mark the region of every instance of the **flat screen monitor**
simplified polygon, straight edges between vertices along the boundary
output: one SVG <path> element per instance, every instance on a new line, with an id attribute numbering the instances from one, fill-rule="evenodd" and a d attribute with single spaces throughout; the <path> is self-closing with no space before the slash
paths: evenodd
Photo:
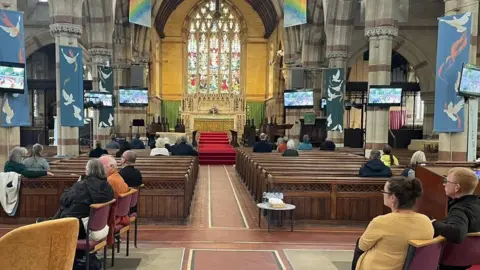
<path id="1" fill-rule="evenodd" d="M 458 95 L 467 97 L 469 96 L 476 97 L 480 97 L 480 68 L 472 65 L 463 65 L 461 76 L 456 79 L 461 81 L 457 81 L 458 87 Z"/>
<path id="2" fill-rule="evenodd" d="M 294 108 L 301 107 L 306 108 L 315 106 L 314 105 L 314 97 L 313 99 L 314 94 L 313 89 L 304 89 L 300 90 L 285 90 L 284 95 L 284 106 L 287 108 Z"/>
<path id="3" fill-rule="evenodd" d="M 25 64 L 19 63 L 4 62 L 0 62 L 0 91 L 3 92 L 19 93 L 24 94 L 25 72 Z"/>
<path id="4" fill-rule="evenodd" d="M 101 103 L 102 102 L 103 107 L 113 107 L 113 95 L 109 93 L 99 92 L 85 92 L 84 97 L 84 101 L 85 103 L 90 102 L 94 102 L 92 103 L 96 105 Z"/>
<path id="5" fill-rule="evenodd" d="M 123 87 L 119 89 L 119 103 L 120 105 L 129 106 L 147 106 L 148 104 L 148 89 L 142 88 Z"/>
<path id="6" fill-rule="evenodd" d="M 389 86 L 370 86 L 368 97 L 368 106 L 400 106 L 402 99 L 402 88 L 395 87 Z"/>

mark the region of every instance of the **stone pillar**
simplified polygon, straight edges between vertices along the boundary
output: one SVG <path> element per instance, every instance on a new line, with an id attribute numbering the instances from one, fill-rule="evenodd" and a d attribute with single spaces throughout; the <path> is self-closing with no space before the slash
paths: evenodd
<path id="1" fill-rule="evenodd" d="M 57 102 L 57 115 L 55 125 L 58 131 L 57 144 L 57 156 L 77 156 L 79 153 L 79 136 L 78 127 L 61 127 L 61 109 L 60 102 L 62 98 L 62 91 L 60 79 L 59 58 L 60 60 L 59 46 L 66 45 L 64 46 L 78 47 L 78 40 L 81 36 L 83 31 L 82 22 L 82 10 L 83 0 L 50 0 L 49 5 L 50 15 L 52 24 L 50 24 L 50 30 L 55 39 L 56 71 L 56 82 L 57 86 L 56 90 Z"/>
<path id="2" fill-rule="evenodd" d="M 467 161 L 468 133 L 468 118 L 470 107 L 469 102 L 479 102 L 475 99 L 473 99 L 464 105 L 464 113 L 465 117 L 464 121 L 465 125 L 464 132 L 456 133 L 439 133 L 439 161 Z M 455 15 L 453 14 L 468 12 L 472 12 L 471 21 L 472 19 L 472 26 L 471 30 L 472 40 L 470 44 L 470 52 L 469 63 L 475 65 L 476 63 L 477 42 L 476 42 L 478 30 L 478 13 L 479 5 L 477 0 L 465 0 L 461 1 L 453 0 L 445 0 L 445 16 Z"/>
<path id="3" fill-rule="evenodd" d="M 394 20 L 387 17 L 392 18 L 393 10 L 393 4 L 392 0 L 382 0 L 380 1 L 373 1 L 366 8 L 365 36 L 369 39 L 369 72 L 368 81 L 369 85 L 388 85 L 391 81 L 391 64 L 392 44 L 393 40 L 398 34 L 398 29 L 395 25 Z M 367 107 L 366 126 L 366 134 L 365 155 L 368 157 L 371 151 L 375 149 L 380 150 L 383 148 L 384 144 L 388 143 L 389 123 L 389 110 L 381 108 Z M 381 16 L 383 19 L 376 19 Z M 382 16 L 376 15 L 377 14 L 382 14 Z"/>
<path id="4" fill-rule="evenodd" d="M 0 164 L 4 164 L 7 161 L 10 150 L 15 147 L 20 145 L 20 127 L 0 127 L 0 142 Z M 17 0 L 2 0 L 2 4 L 1 8 L 9 10 L 17 10 Z M 3 104 L 3 95 L 0 95 L 0 105 Z M 3 172 L 3 166 L 0 166 L 0 172 Z"/>
<path id="5" fill-rule="evenodd" d="M 93 91 L 99 91 L 98 66 L 106 66 L 111 63 L 112 51 L 111 49 L 101 48 L 92 48 L 88 50 L 91 58 L 92 82 L 93 87 Z M 93 109 L 89 109 L 94 111 L 93 116 L 93 136 L 94 146 L 97 141 L 100 141 L 104 147 L 108 143 L 110 135 L 110 128 L 99 127 L 99 110 Z"/>
<path id="6" fill-rule="evenodd" d="M 345 69 L 345 80 L 344 84 L 347 84 L 346 77 L 347 72 L 346 72 L 348 57 L 348 50 L 338 50 L 336 51 L 331 51 L 327 53 L 327 57 L 329 60 L 329 67 L 332 68 L 341 68 Z M 339 131 L 328 131 L 327 135 L 337 146 L 338 147 L 343 147 L 344 143 L 344 133 Z M 349 46 L 336 45 L 339 47 L 343 47 L 347 48 Z M 335 44 L 333 47 L 336 48 Z"/>
<path id="7" fill-rule="evenodd" d="M 431 138 L 438 138 L 436 137 L 438 136 L 433 134 L 434 116 L 434 95 L 435 95 L 433 91 L 428 91 L 424 92 L 422 91 L 421 95 L 424 102 L 424 106 L 423 127 L 423 137 L 424 139 Z"/>

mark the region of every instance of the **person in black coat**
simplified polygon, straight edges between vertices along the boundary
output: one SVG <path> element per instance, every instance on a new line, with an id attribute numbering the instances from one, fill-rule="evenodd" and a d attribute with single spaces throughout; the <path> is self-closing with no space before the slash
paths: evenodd
<path id="1" fill-rule="evenodd" d="M 390 177 L 392 176 L 392 172 L 390 168 L 385 165 L 380 159 L 381 154 L 380 151 L 376 150 L 372 150 L 370 154 L 370 160 L 360 168 L 359 172 L 359 176 L 362 177 Z"/>
<path id="2" fill-rule="evenodd" d="M 122 156 L 124 152 L 129 151 L 127 150 L 131 150 L 131 147 L 129 142 L 127 141 L 123 141 L 123 142 L 120 147 L 119 151 L 116 152 L 116 157 L 118 158 Z"/>
<path id="3" fill-rule="evenodd" d="M 295 149 L 295 144 L 293 140 L 291 138 L 287 143 L 287 150 L 284 151 L 286 152 L 283 152 L 282 156 L 292 157 L 296 157 L 299 156 L 299 152 Z"/>
<path id="4" fill-rule="evenodd" d="M 335 151 L 336 146 L 335 143 L 330 139 L 328 138 L 321 144 L 320 149 L 320 150 L 325 151 Z"/>
<path id="5" fill-rule="evenodd" d="M 447 216 L 444 220 L 440 221 L 433 220 L 432 222 L 435 232 L 435 236 L 441 235 L 451 242 L 457 244 L 462 243 L 466 238 L 468 233 L 475 232 L 480 232 L 480 199 L 474 193 L 479 181 L 475 173 L 470 169 L 457 167 L 450 170 L 444 182 L 445 190 L 446 195 L 451 199 L 448 205 L 448 212 Z M 467 269 L 472 266 L 452 266 L 440 265 L 439 270 L 456 269 Z"/>
<path id="6" fill-rule="evenodd" d="M 198 156 L 198 152 L 196 150 L 195 151 L 191 145 L 187 144 L 187 138 L 186 136 L 182 136 L 181 138 L 180 136 L 180 143 L 177 144 L 172 147 L 171 146 L 172 155 L 181 156 Z"/>
<path id="7" fill-rule="evenodd" d="M 143 180 L 142 175 L 140 171 L 134 167 L 136 160 L 137 156 L 135 152 L 131 150 L 124 152 L 121 158 L 121 162 L 123 167 L 119 172 L 119 173 L 122 177 L 127 185 L 130 187 L 138 187 L 142 185 L 143 184 Z"/>
<path id="8" fill-rule="evenodd" d="M 253 148 L 253 152 L 262 153 L 271 153 L 273 148 L 271 144 L 267 142 L 267 137 L 265 133 L 261 133 L 259 137 L 260 139 L 260 141 L 256 143 L 255 144 Z"/>
<path id="9" fill-rule="evenodd" d="M 107 150 L 103 149 L 100 141 L 97 141 L 96 144 L 96 148 L 91 150 L 89 154 L 89 157 L 94 158 L 98 158 L 102 156 L 103 155 L 108 155 L 108 154 Z"/>
<path id="10" fill-rule="evenodd" d="M 133 139 L 131 140 L 130 145 L 132 149 L 145 149 L 145 144 L 140 139 L 140 134 L 137 133 Z"/>

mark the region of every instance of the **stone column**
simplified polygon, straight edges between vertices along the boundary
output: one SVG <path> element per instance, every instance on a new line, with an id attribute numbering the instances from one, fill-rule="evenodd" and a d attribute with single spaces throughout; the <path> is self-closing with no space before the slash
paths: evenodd
<path id="1" fill-rule="evenodd" d="M 92 81 L 93 91 L 99 91 L 98 66 L 106 66 L 110 65 L 112 56 L 112 50 L 104 48 L 92 48 L 88 50 L 90 55 L 91 59 Z M 104 147 L 108 143 L 110 135 L 110 128 L 99 127 L 99 110 L 90 109 L 94 111 L 93 116 L 93 136 L 94 146 L 97 141 L 100 141 Z"/>
<path id="2" fill-rule="evenodd" d="M 57 116 L 55 124 L 58 131 L 57 144 L 57 156 L 75 156 L 79 154 L 78 127 L 61 127 L 61 109 L 60 102 L 62 98 L 62 91 L 60 79 L 59 58 L 60 60 L 59 47 L 62 45 L 74 47 L 78 47 L 78 40 L 81 36 L 83 31 L 82 22 L 82 10 L 83 0 L 50 0 L 49 5 L 50 15 L 52 24 L 50 24 L 50 30 L 55 39 L 56 71 L 57 87 L 56 91 L 57 97 Z"/>
<path id="3" fill-rule="evenodd" d="M 435 95 L 433 91 L 429 91 L 425 92 L 422 91 L 421 95 L 424 102 L 424 106 L 423 127 L 423 138 L 425 139 L 429 137 L 434 138 L 438 136 L 433 134 L 434 112 L 434 95 Z"/>
<path id="4" fill-rule="evenodd" d="M 479 102 L 475 99 L 472 99 L 464 105 L 464 113 L 465 117 L 464 120 L 465 125 L 464 132 L 456 133 L 439 133 L 439 161 L 467 161 L 468 133 L 468 116 L 470 108 L 469 102 Z M 458 13 L 472 12 L 471 20 L 472 20 L 471 37 L 469 63 L 476 65 L 476 60 L 477 44 L 476 40 L 478 32 L 478 13 L 479 5 L 477 0 L 465 0 L 461 1 L 453 0 L 444 0 L 445 6 L 446 16 L 454 15 Z"/>
<path id="5" fill-rule="evenodd" d="M 369 15 L 372 15 L 371 10 L 368 9 L 365 32 L 365 36 L 369 38 L 369 72 L 368 81 L 369 85 L 389 85 L 391 81 L 391 62 L 392 44 L 393 40 L 398 34 L 398 29 L 396 27 L 393 19 L 381 19 L 368 21 Z M 367 107 L 366 126 L 366 134 L 365 155 L 368 157 L 372 149 L 381 150 L 388 141 L 389 125 L 389 110 L 381 108 Z M 373 8 L 385 15 L 391 14 L 393 5 L 391 0 L 382 0 L 381 3 L 373 1 L 372 4 L 375 5 L 368 8 Z"/>
<path id="6" fill-rule="evenodd" d="M 0 127 L 0 142 L 0 164 L 4 164 L 7 161 L 10 150 L 15 147 L 20 145 L 20 127 Z M 17 10 L 17 0 L 2 0 L 2 4 L 1 8 L 9 10 Z M 0 95 L 0 105 L 3 104 L 3 95 Z M 0 172 L 3 172 L 3 166 L 0 166 Z"/>

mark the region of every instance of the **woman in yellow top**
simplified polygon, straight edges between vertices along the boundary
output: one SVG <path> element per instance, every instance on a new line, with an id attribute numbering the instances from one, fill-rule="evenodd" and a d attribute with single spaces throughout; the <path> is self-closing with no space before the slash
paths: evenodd
<path id="1" fill-rule="evenodd" d="M 356 253 L 360 250 L 362 254 L 355 265 L 352 265 L 352 269 L 363 270 L 402 270 L 407 253 L 408 245 L 408 240 L 428 240 L 433 238 L 434 234 L 432 223 L 428 217 L 422 214 L 416 213 L 413 209 L 416 199 L 422 195 L 422 187 L 420 181 L 416 179 L 409 180 L 403 177 L 395 177 L 387 181 L 382 192 L 385 206 L 389 207 L 392 211 L 391 213 L 374 218 L 370 223 L 358 242 Z M 353 263 L 355 264 L 355 257 Z"/>
<path id="2" fill-rule="evenodd" d="M 392 147 L 387 144 L 386 144 L 383 149 L 383 154 L 381 158 L 381 161 L 388 167 L 394 166 L 398 166 L 399 164 L 398 160 L 392 153 Z"/>

